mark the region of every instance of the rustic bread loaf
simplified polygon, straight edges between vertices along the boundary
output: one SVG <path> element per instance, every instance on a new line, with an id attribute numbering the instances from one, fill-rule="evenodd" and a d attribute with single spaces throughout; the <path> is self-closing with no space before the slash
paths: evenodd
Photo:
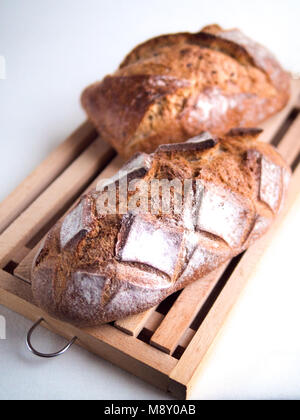
<path id="1" fill-rule="evenodd" d="M 94 123 L 104 140 L 110 143 L 122 156 L 129 157 L 138 151 L 153 152 L 158 145 L 183 141 L 202 132 L 207 130 L 216 135 L 222 135 L 234 127 L 256 127 L 258 123 L 280 110 L 288 101 L 290 90 L 290 82 L 289 77 L 269 51 L 244 35 L 238 30 L 224 30 L 217 25 L 211 25 L 194 34 L 182 33 L 161 36 L 152 39 L 138 46 L 128 55 L 115 73 L 88 87 L 82 94 L 82 103 L 90 120 Z"/>
<path id="2" fill-rule="evenodd" d="M 185 143 L 162 145 L 152 154 L 139 153 L 120 171 L 119 176 L 102 182 L 97 189 L 82 197 L 78 205 L 54 226 L 47 236 L 33 263 L 32 272 L 32 290 L 37 303 L 55 317 L 83 326 L 97 325 L 144 311 L 162 301 L 165 297 L 214 270 L 224 262 L 243 251 L 267 230 L 282 206 L 290 175 L 290 169 L 272 146 L 259 142 L 256 138 L 260 131 L 255 129 L 236 129 L 229 134 L 217 139 L 205 133 Z M 160 185 L 164 182 L 169 182 L 169 196 L 164 194 Z M 115 192 L 116 211 L 110 197 L 109 192 Z M 159 188 L 150 195 L 152 185 Z M 130 183 L 127 185 L 126 174 Z"/>

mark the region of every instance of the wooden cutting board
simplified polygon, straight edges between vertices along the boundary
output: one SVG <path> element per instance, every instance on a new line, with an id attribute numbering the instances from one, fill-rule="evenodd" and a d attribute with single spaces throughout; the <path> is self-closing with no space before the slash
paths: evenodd
<path id="1" fill-rule="evenodd" d="M 211 274 L 169 297 L 157 307 L 138 315 L 95 328 L 80 329 L 52 318 L 35 305 L 32 298 L 30 272 L 32 261 L 41 240 L 54 223 L 76 202 L 81 194 L 97 183 L 99 179 L 110 177 L 119 169 L 123 162 L 107 144 L 103 142 L 89 122 L 83 124 L 50 155 L 7 199 L 0 204 L 0 303 L 34 321 L 44 317 L 44 326 L 67 338 L 78 337 L 78 344 L 178 398 L 188 398 L 201 367 L 203 359 L 223 324 L 229 312 L 247 281 L 255 272 L 255 266 L 266 250 L 274 235 L 279 235 L 291 207 L 300 196 L 300 80 L 292 82 L 292 96 L 289 104 L 284 110 L 261 125 L 264 130 L 261 139 L 275 145 L 291 166 L 293 171 L 292 181 L 286 206 L 271 230 L 252 247 Z"/>

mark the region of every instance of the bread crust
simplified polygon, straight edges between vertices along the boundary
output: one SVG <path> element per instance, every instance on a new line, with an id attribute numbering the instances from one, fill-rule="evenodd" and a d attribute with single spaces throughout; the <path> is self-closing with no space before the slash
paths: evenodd
<path id="1" fill-rule="evenodd" d="M 169 295 L 196 280 L 205 281 L 205 276 L 226 261 L 243 251 L 267 231 L 283 204 L 290 175 L 290 169 L 273 147 L 256 140 L 261 130 L 253 129 L 236 129 L 227 135 L 217 139 L 206 133 L 185 143 L 160 146 L 152 155 L 138 154 L 124 166 L 119 178 L 114 176 L 101 190 L 94 190 L 82 197 L 81 202 L 51 229 L 37 254 L 32 267 L 32 291 L 37 304 L 53 316 L 80 326 L 95 326 L 144 311 L 156 305 Z M 190 189 L 184 190 L 184 198 L 189 199 L 178 213 L 172 204 L 168 212 L 158 211 L 101 214 L 99 203 L 108 188 L 113 187 L 118 192 L 116 201 L 120 206 L 121 196 L 121 182 L 126 171 L 130 182 L 135 178 L 139 189 L 144 181 L 148 186 L 154 180 L 189 182 Z M 127 186 L 127 205 L 133 196 L 132 190 Z M 159 193 L 153 198 L 160 199 Z"/>
<path id="2" fill-rule="evenodd" d="M 122 155 L 128 158 L 138 151 L 153 152 L 159 144 L 178 143 L 207 130 L 216 135 L 223 135 L 234 127 L 254 127 L 264 120 L 284 107 L 290 96 L 290 78 L 270 52 L 262 46 L 248 38 L 237 29 L 225 30 L 217 25 L 209 25 L 197 33 L 180 33 L 160 36 L 149 40 L 133 49 L 123 61 L 117 71 L 85 89 L 82 95 L 82 104 L 89 118 L 95 125 L 104 139 L 110 143 Z"/>

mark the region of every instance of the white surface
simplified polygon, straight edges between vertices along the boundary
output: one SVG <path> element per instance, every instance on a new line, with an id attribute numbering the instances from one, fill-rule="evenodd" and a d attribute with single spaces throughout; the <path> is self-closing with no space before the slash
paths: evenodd
<path id="1" fill-rule="evenodd" d="M 137 43 L 157 34 L 182 30 L 196 31 L 205 24 L 217 22 L 226 27 L 239 26 L 249 35 L 269 46 L 288 69 L 300 72 L 300 2 L 296 0 L 276 1 L 242 1 L 157 0 L 147 1 L 37 0 L 0 0 L 0 53 L 6 60 L 6 80 L 0 80 L 0 158 L 1 200 L 16 187 L 29 172 L 85 118 L 79 104 L 79 94 L 85 86 L 114 70 L 128 50 Z M 274 269 L 271 273 L 260 269 L 248 286 L 235 309 L 203 371 L 194 394 L 196 398 L 300 398 L 300 338 L 299 331 L 300 307 L 299 303 L 300 289 L 298 269 L 299 247 L 292 248 L 291 243 L 296 243 L 298 230 L 291 224 L 285 227 L 285 240 L 274 242 L 267 257 Z M 24 338 L 30 322 L 0 306 L 0 314 L 7 318 L 7 340 L 0 340 L 0 399 L 42 399 L 47 398 L 64 399 L 89 398 L 139 399 L 166 398 L 166 395 L 119 369 L 79 348 L 75 347 L 61 358 L 48 361 L 36 359 L 28 353 L 24 344 Z M 62 341 L 41 328 L 37 335 L 37 343 L 45 349 L 54 350 Z"/>

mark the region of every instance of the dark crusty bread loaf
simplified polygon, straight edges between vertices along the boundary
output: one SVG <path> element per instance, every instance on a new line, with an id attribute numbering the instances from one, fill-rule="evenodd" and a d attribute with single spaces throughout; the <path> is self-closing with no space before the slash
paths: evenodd
<path id="1" fill-rule="evenodd" d="M 82 94 L 82 103 L 90 120 L 94 123 L 104 140 L 112 144 L 121 155 L 129 158 L 137 151 L 153 152 L 158 145 L 183 141 L 204 131 L 208 131 L 216 135 L 226 134 L 233 127 L 256 127 L 258 123 L 280 110 L 288 101 L 290 90 L 290 78 L 273 56 L 267 49 L 248 38 L 238 30 L 224 30 L 217 25 L 211 25 L 194 34 L 182 33 L 160 36 L 152 39 L 138 46 L 128 55 L 115 73 L 88 87 Z"/>
<path id="2" fill-rule="evenodd" d="M 207 133 L 180 144 L 161 145 L 153 154 L 138 153 L 122 170 L 119 175 L 82 197 L 81 202 L 51 229 L 37 255 L 32 268 L 32 288 L 36 302 L 47 311 L 58 318 L 83 326 L 97 325 L 143 311 L 157 304 L 167 296 L 194 281 L 202 278 L 221 264 L 244 250 L 266 231 L 282 206 L 290 175 L 290 169 L 272 146 L 259 142 L 256 138 L 261 130 L 249 129 L 237 129 L 221 138 L 213 138 Z M 151 211 L 120 210 L 123 193 L 120 187 L 127 173 L 130 183 L 126 190 L 126 206 L 144 186 L 150 187 L 152 181 L 178 180 L 183 189 L 182 211 L 176 212 L 175 199 L 179 193 L 175 184 L 171 184 L 169 211 L 163 208 L 167 201 L 160 188 L 152 197 Z M 117 211 L 112 213 L 107 194 L 110 189 L 116 192 Z M 149 199 L 149 188 L 143 196 L 138 194 L 137 209 L 141 209 L 141 203 L 144 198 Z M 163 204 L 154 207 L 161 198 Z M 105 204 L 106 214 L 100 204 Z M 130 186 L 133 181 L 135 188 Z"/>

